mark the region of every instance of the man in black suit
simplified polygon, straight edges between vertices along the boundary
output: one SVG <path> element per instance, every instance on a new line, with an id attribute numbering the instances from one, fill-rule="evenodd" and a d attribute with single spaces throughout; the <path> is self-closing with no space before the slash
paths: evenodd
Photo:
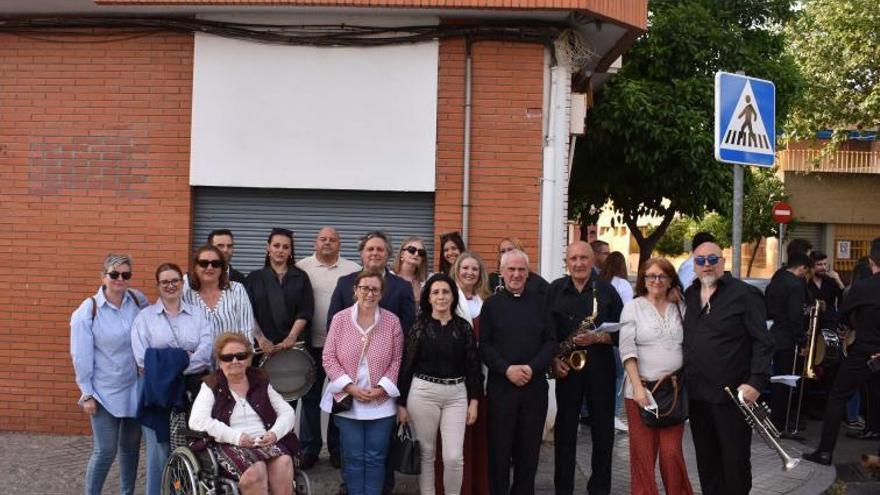
<path id="1" fill-rule="evenodd" d="M 405 334 L 415 321 L 415 303 L 411 284 L 386 270 L 386 266 L 391 249 L 387 235 L 380 231 L 375 231 L 367 234 L 360 240 L 359 249 L 364 270 L 373 271 L 382 274 L 385 280 L 385 289 L 379 306 L 397 315 Z M 338 312 L 354 304 L 354 298 L 353 285 L 357 272 L 339 278 L 331 299 L 327 321 L 331 322 L 334 315 Z"/>
<path id="2" fill-rule="evenodd" d="M 389 256 L 392 251 L 390 242 L 387 235 L 379 230 L 367 234 L 360 239 L 359 248 L 363 269 L 382 274 L 385 281 L 385 287 L 379 306 L 397 315 L 405 334 L 415 321 L 415 303 L 411 284 L 390 272 L 386 268 Z M 354 304 L 354 280 L 358 273 L 356 272 L 339 278 L 331 299 L 328 315 L 328 327 L 336 313 Z M 385 485 L 382 493 L 392 493 L 394 485 L 394 473 L 389 464 L 386 468 Z M 332 419 L 328 428 L 328 438 L 331 434 L 331 430 L 336 428 Z M 344 483 L 340 488 L 340 493 L 347 493 Z M 332 435 L 339 436 L 334 431 Z M 331 458 L 334 464 L 338 462 Z"/>
<path id="3" fill-rule="evenodd" d="M 218 248 L 222 254 L 226 262 L 228 269 L 228 279 L 235 282 L 244 283 L 246 276 L 242 273 L 232 267 L 231 261 L 234 251 L 234 237 L 232 232 L 227 229 L 215 229 L 208 234 L 207 241 L 208 244 Z"/>

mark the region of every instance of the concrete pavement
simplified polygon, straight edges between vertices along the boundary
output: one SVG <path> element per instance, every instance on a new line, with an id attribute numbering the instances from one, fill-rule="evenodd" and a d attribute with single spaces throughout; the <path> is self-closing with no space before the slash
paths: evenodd
<path id="1" fill-rule="evenodd" d="M 84 472 L 91 448 L 91 438 L 86 436 L 53 436 L 3 432 L 0 437 L 4 448 L 0 451 L 0 480 L 6 494 L 38 494 L 45 495 L 82 493 Z M 782 472 L 780 459 L 755 435 L 752 442 L 753 494 L 785 494 L 812 495 L 825 493 L 835 481 L 837 471 L 853 479 L 846 488 L 846 494 L 880 493 L 880 482 L 859 477 L 859 469 L 855 466 L 862 453 L 877 453 L 878 443 L 847 439 L 842 431 L 835 457 L 837 468 L 821 466 L 804 461 L 791 472 Z M 617 434 L 614 451 L 613 494 L 630 493 L 627 434 Z M 339 472 L 331 467 L 325 456 L 309 473 L 316 495 L 333 495 L 338 487 Z M 590 466 L 590 429 L 582 427 L 579 433 L 576 478 L 576 493 L 585 493 Z M 542 448 L 536 493 L 553 494 L 553 445 L 546 442 Z M 811 451 L 820 428 L 819 422 L 809 422 L 806 445 L 789 440 L 781 442 L 789 453 L 798 456 L 802 451 Z M 684 442 L 687 465 L 695 493 L 701 493 L 697 477 L 696 462 L 689 430 L 686 429 Z M 418 494 L 417 477 L 399 475 L 395 494 Z M 104 490 L 105 494 L 118 494 L 118 474 L 115 463 Z M 143 469 L 144 459 L 142 454 L 138 493 L 143 493 Z M 844 493 L 836 489 L 833 493 Z"/>

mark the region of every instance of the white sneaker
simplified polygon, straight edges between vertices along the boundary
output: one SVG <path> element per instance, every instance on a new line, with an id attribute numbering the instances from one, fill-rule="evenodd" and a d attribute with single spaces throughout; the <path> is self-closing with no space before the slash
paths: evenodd
<path id="1" fill-rule="evenodd" d="M 623 432 L 628 432 L 628 427 L 620 418 L 615 416 L 614 421 L 615 430 Z"/>

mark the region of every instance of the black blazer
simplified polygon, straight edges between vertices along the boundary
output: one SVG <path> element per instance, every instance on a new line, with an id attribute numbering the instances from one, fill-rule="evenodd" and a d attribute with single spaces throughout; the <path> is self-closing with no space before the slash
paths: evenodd
<path id="1" fill-rule="evenodd" d="M 405 335 L 415 322 L 415 303 L 413 296 L 412 284 L 386 270 L 384 278 L 385 282 L 385 289 L 379 306 L 397 315 L 400 320 L 401 326 Z M 336 313 L 354 304 L 353 284 L 358 272 L 355 272 L 339 278 L 331 299 L 328 314 L 328 327 Z"/>

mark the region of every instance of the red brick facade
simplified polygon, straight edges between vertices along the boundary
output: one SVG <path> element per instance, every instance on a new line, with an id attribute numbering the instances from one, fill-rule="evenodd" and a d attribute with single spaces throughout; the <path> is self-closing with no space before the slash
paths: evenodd
<path id="1" fill-rule="evenodd" d="M 0 34 L 0 247 L 4 253 L 0 261 L 0 393 L 9 399 L 0 411 L 0 429 L 61 433 L 88 432 L 88 423 L 76 404 L 79 394 L 75 386 L 69 351 L 69 319 L 73 308 L 98 287 L 102 258 L 110 251 L 131 253 L 134 263 L 133 287 L 144 288 L 153 299 L 152 270 L 162 261 L 187 259 L 190 230 L 190 197 L 188 179 L 193 43 L 192 35 L 157 34 L 135 38 L 117 33 L 111 36 L 98 35 L 88 38 L 89 43 L 47 42 Z"/>
<path id="2" fill-rule="evenodd" d="M 132 284 L 154 298 L 152 269 L 164 260 L 186 264 L 191 234 L 191 198 L 188 178 L 193 59 L 192 35 L 156 34 L 135 37 L 117 33 L 88 37 L 89 43 L 56 43 L 0 34 L 0 236 L 0 334 L 0 393 L 13 398 L 0 412 L 0 430 L 32 431 L 56 433 L 88 433 L 88 423 L 79 408 L 69 352 L 69 318 L 72 310 L 98 287 L 101 260 L 110 251 L 132 254 L 135 274 Z M 494 268 L 496 241 L 511 233 L 520 237 L 537 262 L 542 164 L 543 46 L 490 41 L 473 44 L 473 101 L 471 195 L 471 245 Z M 437 187 L 435 198 L 435 232 L 460 229 L 463 133 L 464 43 L 444 40 L 440 49 L 438 110 Z"/>
<path id="3" fill-rule="evenodd" d="M 537 271 L 542 166 L 544 49 L 542 45 L 501 42 L 479 42 L 472 45 L 471 191 L 469 248 L 479 252 L 491 269 L 495 268 L 497 243 L 503 236 L 516 235 L 523 241 Z M 443 41 L 440 46 L 439 71 L 437 174 L 435 204 L 435 228 L 438 233 L 460 229 L 462 206 L 465 60 L 465 46 L 463 40 Z"/>

